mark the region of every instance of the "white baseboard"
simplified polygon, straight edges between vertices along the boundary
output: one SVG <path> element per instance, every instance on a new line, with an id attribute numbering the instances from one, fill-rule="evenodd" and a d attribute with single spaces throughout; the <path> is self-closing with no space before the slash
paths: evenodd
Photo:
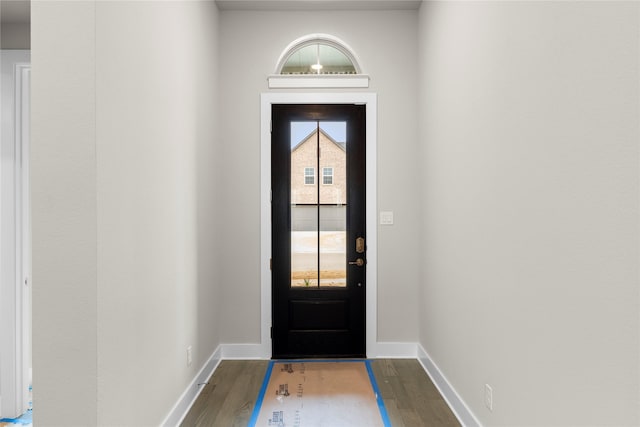
<path id="1" fill-rule="evenodd" d="M 191 407 L 201 392 L 204 387 L 198 385 L 208 381 L 222 359 L 222 353 L 221 346 L 218 346 L 178 400 L 167 416 L 161 424 L 164 427 L 170 427 L 179 426 L 189 411 Z"/>
<path id="2" fill-rule="evenodd" d="M 368 355 L 369 358 L 410 358 L 414 359 L 417 358 L 417 343 L 413 342 L 376 342 L 373 347 L 373 354 Z"/>
<path id="3" fill-rule="evenodd" d="M 428 375 L 443 397 L 461 424 L 467 427 L 481 427 L 481 424 L 467 405 L 446 378 L 422 346 L 417 344 L 418 359 Z"/>

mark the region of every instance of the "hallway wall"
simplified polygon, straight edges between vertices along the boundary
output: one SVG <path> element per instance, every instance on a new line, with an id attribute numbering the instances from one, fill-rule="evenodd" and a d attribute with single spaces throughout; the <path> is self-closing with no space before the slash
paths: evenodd
<path id="1" fill-rule="evenodd" d="M 625 2 L 424 2 L 420 13 L 421 129 L 424 217 L 423 251 L 419 263 L 424 266 L 420 303 L 420 342 L 483 425 L 640 425 L 639 288 L 639 86 L 639 3 Z M 484 384 L 493 386 L 493 412 L 486 409 L 483 400 Z"/>
<path id="2" fill-rule="evenodd" d="M 35 2 L 32 6 L 32 102 L 31 167 L 33 262 L 32 298 L 33 302 L 33 404 L 38 408 L 34 418 L 35 425 L 61 425 L 63 420 L 73 419 L 82 420 L 85 425 L 97 425 L 97 260 L 96 253 L 97 243 L 95 111 L 95 11 L 93 2 Z"/>
<path id="3" fill-rule="evenodd" d="M 218 175 L 216 165 L 217 10 L 214 2 L 71 2 L 33 2 L 33 96 L 34 364 L 34 421 L 36 425 L 159 425 L 220 342 L 216 241 Z M 187 347 L 193 346 L 193 364 L 187 367 Z"/>
<path id="4" fill-rule="evenodd" d="M 302 36 L 314 33 L 327 33 L 338 37 L 351 46 L 361 60 L 364 72 L 371 75 L 370 91 L 378 94 L 378 158 L 384 160 L 378 162 L 378 203 L 380 210 L 395 210 L 395 226 L 378 227 L 378 340 L 389 342 L 415 342 L 417 338 L 417 306 L 414 302 L 418 291 L 418 240 L 414 237 L 420 221 L 419 203 L 415 199 L 415 187 L 419 174 L 415 155 L 418 141 L 417 134 L 417 11 L 285 11 L 269 12 L 247 11 L 221 11 L 220 41 L 221 113 L 220 125 L 224 164 L 221 171 L 227 184 L 221 200 L 225 208 L 224 223 L 230 225 L 222 232 L 219 242 L 226 250 L 221 259 L 222 297 L 225 302 L 223 318 L 229 323 L 221 333 L 224 343 L 255 343 L 260 342 L 260 167 L 260 93 L 267 92 L 267 76 L 273 72 L 280 55 L 289 43 Z"/>

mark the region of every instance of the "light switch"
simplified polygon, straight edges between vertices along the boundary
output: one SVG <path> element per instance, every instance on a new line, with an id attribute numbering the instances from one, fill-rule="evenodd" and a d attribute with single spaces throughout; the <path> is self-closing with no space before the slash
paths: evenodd
<path id="1" fill-rule="evenodd" d="M 393 225 L 394 223 L 394 215 L 393 211 L 384 211 L 380 212 L 380 224 L 383 225 Z"/>

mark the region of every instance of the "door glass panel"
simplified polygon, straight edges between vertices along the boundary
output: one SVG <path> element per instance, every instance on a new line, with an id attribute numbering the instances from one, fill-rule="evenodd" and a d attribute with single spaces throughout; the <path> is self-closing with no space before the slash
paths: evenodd
<path id="1" fill-rule="evenodd" d="M 346 122 L 291 122 L 291 131 L 291 286 L 307 288 L 330 287 L 346 287 Z"/>
<path id="2" fill-rule="evenodd" d="M 290 208 L 291 216 L 291 286 L 298 287 L 317 287 L 319 282 L 318 255 L 318 195 L 317 186 L 318 174 L 317 145 L 317 122 L 291 122 L 291 204 Z"/>
<path id="3" fill-rule="evenodd" d="M 319 191 L 320 267 L 320 286 L 346 287 L 346 202 L 346 122 L 320 122 L 320 151 L 319 166 L 318 170 L 320 174 Z"/>

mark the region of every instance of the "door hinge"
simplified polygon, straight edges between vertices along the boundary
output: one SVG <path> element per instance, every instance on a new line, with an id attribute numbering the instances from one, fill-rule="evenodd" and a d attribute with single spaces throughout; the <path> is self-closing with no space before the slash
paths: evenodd
<path id="1" fill-rule="evenodd" d="M 272 266 L 273 262 L 272 264 L 272 258 L 270 258 L 270 268 L 269 266 L 270 270 L 272 270 Z"/>
<path id="2" fill-rule="evenodd" d="M 273 327 L 270 327 L 270 338 L 273 338 Z"/>

